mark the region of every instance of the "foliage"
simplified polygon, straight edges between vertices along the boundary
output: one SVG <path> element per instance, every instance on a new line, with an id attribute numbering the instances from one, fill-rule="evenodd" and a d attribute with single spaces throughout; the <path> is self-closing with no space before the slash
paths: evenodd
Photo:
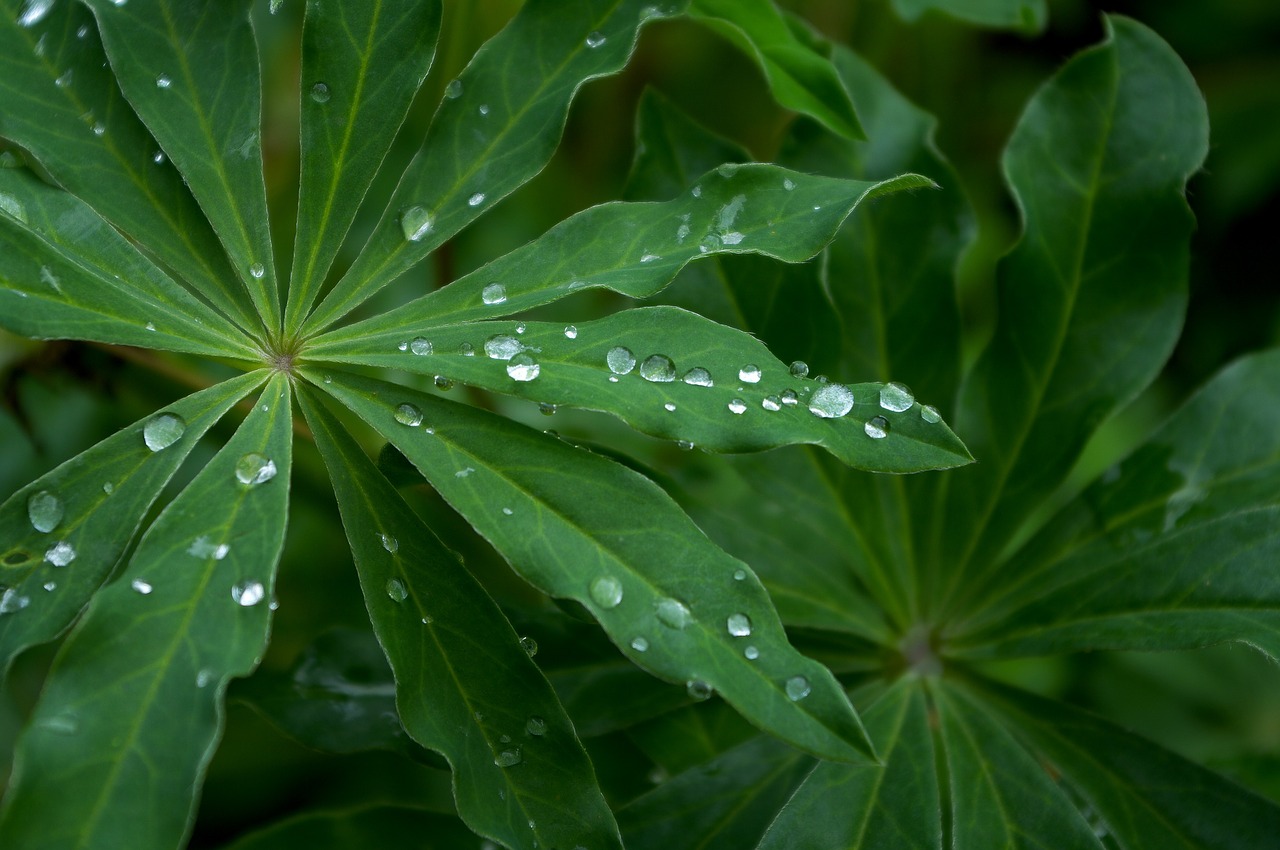
<path id="1" fill-rule="evenodd" d="M 1022 233 L 995 268 L 997 320 L 986 343 L 964 326 L 958 277 L 975 217 L 934 137 L 934 121 L 862 57 L 767 0 L 529 0 L 470 58 L 457 42 L 482 17 L 467 5 L 405 0 L 212 5 L 178 0 L 0 0 L 0 324 L 17 335 L 138 362 L 197 391 L 180 399 L 150 378 L 136 422 L 103 424 L 22 485 L 0 506 L 0 670 L 19 725 L 0 815 L 0 845 L 19 847 L 459 846 L 470 835 L 513 847 L 1258 847 L 1280 832 L 1280 809 L 1263 797 L 1096 714 L 1010 683 L 1012 659 L 1089 651 L 1191 649 L 1234 640 L 1279 657 L 1277 354 L 1257 352 L 1223 369 L 1126 458 L 1082 489 L 1071 485 L 1099 430 L 1151 386 L 1173 352 L 1187 307 L 1192 216 L 1183 195 L 1209 150 L 1206 105 L 1187 67 L 1154 31 L 1129 17 L 1106 17 L 1104 41 L 1076 54 L 1028 100 L 1001 160 Z M 563 172 L 574 98 L 646 55 L 641 36 L 704 32 L 757 70 L 762 91 L 794 114 L 770 163 L 708 129 L 655 89 L 636 100 L 636 155 L 620 199 L 565 209 L 544 201 L 580 190 Z M 352 776 L 224 826 L 217 821 L 220 766 L 243 742 L 269 740 L 266 771 Z M 971 23 L 1042 31 L 1044 2 L 893 2 L 905 20 L 934 10 Z M 296 225 L 276 132 L 278 56 L 297 56 Z M 556 414 L 568 436 L 534 427 L 530 407 Z M 339 517 L 355 569 L 331 545 Z"/>

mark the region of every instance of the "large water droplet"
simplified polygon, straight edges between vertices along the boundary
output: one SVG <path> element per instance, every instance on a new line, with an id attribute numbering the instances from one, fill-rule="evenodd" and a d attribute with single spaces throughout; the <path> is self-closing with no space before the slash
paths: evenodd
<path id="1" fill-rule="evenodd" d="M 648 357 L 641 363 L 640 370 L 641 376 L 648 381 L 665 383 L 675 381 L 677 377 L 675 366 L 670 358 L 661 354 L 655 354 Z"/>
<path id="2" fill-rule="evenodd" d="M 386 551 L 393 554 L 397 552 L 399 546 L 398 541 L 395 537 L 385 533 L 379 533 L 380 542 Z"/>
<path id="3" fill-rule="evenodd" d="M 708 699 L 713 695 L 714 691 L 711 685 L 703 681 L 694 679 L 686 682 L 686 691 L 689 697 L 695 700 L 704 701 Z"/>
<path id="4" fill-rule="evenodd" d="M 320 104 L 327 103 L 331 97 L 330 87 L 325 82 L 317 82 L 312 87 L 310 93 L 310 97 L 313 102 Z"/>
<path id="5" fill-rule="evenodd" d="M 540 737 L 546 734 L 547 724 L 544 718 L 537 716 L 531 716 L 526 723 L 526 731 L 529 735 Z"/>
<path id="6" fill-rule="evenodd" d="M 881 407 L 887 410 L 895 412 L 902 412 L 908 409 L 914 404 L 915 400 L 909 388 L 899 383 L 890 383 L 881 388 L 879 396 L 879 402 Z"/>
<path id="7" fill-rule="evenodd" d="M 611 349 L 606 356 L 606 361 L 609 369 L 616 375 L 624 375 L 630 373 L 636 365 L 636 360 L 633 354 L 627 347 L 618 346 Z"/>
<path id="8" fill-rule="evenodd" d="M 235 466 L 235 476 L 241 484 L 252 486 L 258 485 L 270 480 L 276 476 L 278 471 L 274 461 L 258 453 L 248 453 L 241 457 Z"/>
<path id="9" fill-rule="evenodd" d="M 730 635 L 736 637 L 740 637 L 749 636 L 752 631 L 752 623 L 748 615 L 741 613 L 736 613 L 728 617 L 726 624 L 727 629 Z"/>
<path id="10" fill-rule="evenodd" d="M 187 554 L 200 559 L 206 559 L 223 560 L 229 552 L 229 544 L 218 544 L 213 542 L 208 535 L 201 535 L 194 540 L 187 550 Z"/>
<path id="11" fill-rule="evenodd" d="M 811 691 L 811 686 L 809 681 L 804 675 L 796 675 L 786 680 L 784 688 L 787 695 L 791 700 L 796 701 L 803 699 L 809 695 Z"/>
<path id="12" fill-rule="evenodd" d="M 131 588 L 138 593 L 144 595 L 149 595 L 153 589 L 152 585 L 147 581 L 140 579 L 134 579 L 131 583 Z"/>
<path id="13" fill-rule="evenodd" d="M 758 383 L 761 379 L 762 373 L 759 367 L 753 364 L 749 364 L 742 367 L 739 372 L 739 377 L 741 381 L 748 383 Z"/>
<path id="14" fill-rule="evenodd" d="M 605 35 L 597 31 L 593 31 L 586 37 L 585 42 L 587 47 L 593 49 L 597 48 L 605 44 L 607 39 Z"/>
<path id="15" fill-rule="evenodd" d="M 538 649 L 537 641 L 533 638 L 528 636 L 523 636 L 519 638 L 520 646 L 530 658 L 536 656 Z"/>
<path id="16" fill-rule="evenodd" d="M 577 328 L 573 325 L 565 326 L 564 333 L 565 337 L 572 340 L 577 338 L 578 332 Z"/>
<path id="17" fill-rule="evenodd" d="M 251 607 L 260 603 L 265 597 L 265 588 L 258 580 L 235 584 L 231 591 L 232 598 L 238 604 L 244 607 Z"/>
<path id="18" fill-rule="evenodd" d="M 392 601 L 399 603 L 404 601 L 408 597 L 408 592 L 404 583 L 399 578 L 391 578 L 386 581 L 385 589 L 388 596 Z"/>
<path id="19" fill-rule="evenodd" d="M 512 767 L 521 763 L 522 760 L 521 747 L 513 747 L 501 751 L 496 754 L 494 760 L 494 764 L 502 768 Z"/>
<path id="20" fill-rule="evenodd" d="M 524 346 L 519 340 L 512 336 L 504 334 L 500 334 L 490 337 L 484 344 L 484 350 L 489 358 L 507 361 L 523 350 Z"/>
<path id="21" fill-rule="evenodd" d="M 935 424 L 941 421 L 941 415 L 937 409 L 929 405 L 922 405 L 920 411 L 921 417 L 926 423 Z"/>
<path id="22" fill-rule="evenodd" d="M 186 422 L 180 417 L 171 413 L 161 413 L 148 420 L 143 429 L 143 437 L 146 445 L 152 452 L 158 452 L 172 445 L 182 437 L 186 428 Z"/>
<path id="23" fill-rule="evenodd" d="M 417 337 L 410 342 L 408 347 L 412 354 L 420 356 L 431 355 L 434 351 L 432 343 L 428 340 L 422 337 Z"/>
<path id="24" fill-rule="evenodd" d="M 514 380 L 520 382 L 529 382 L 537 378 L 540 373 L 540 365 L 528 352 L 522 352 L 509 360 L 506 367 L 508 375 Z"/>
<path id="25" fill-rule="evenodd" d="M 734 414 L 739 415 L 743 414 L 746 410 L 747 407 L 746 402 L 739 398 L 734 398 L 727 405 L 729 411 Z"/>
<path id="26" fill-rule="evenodd" d="M 419 205 L 412 205 L 401 212 L 401 227 L 405 239 L 414 242 L 420 241 L 428 234 L 432 227 L 433 220 L 429 212 L 423 207 Z"/>
<path id="27" fill-rule="evenodd" d="M 799 378 L 804 378 L 808 376 L 809 372 L 809 366 L 803 361 L 796 360 L 789 367 L 790 374 L 794 377 Z"/>
<path id="28" fill-rule="evenodd" d="M 394 417 L 396 421 L 403 425 L 410 427 L 418 427 L 421 423 L 423 419 L 422 411 L 415 405 L 408 403 L 403 403 L 398 405 L 394 412 Z"/>
<path id="29" fill-rule="evenodd" d="M 708 387 L 715 386 L 710 371 L 702 367 L 694 367 L 684 374 L 682 379 L 684 383 L 695 386 Z"/>
<path id="30" fill-rule="evenodd" d="M 36 530 L 45 533 L 51 532 L 59 525 L 64 515 L 64 505 L 56 495 L 47 491 L 40 491 L 30 496 L 27 504 L 29 520 Z"/>
<path id="31" fill-rule="evenodd" d="M 865 422 L 864 429 L 865 433 L 870 437 L 874 439 L 882 439 L 886 437 L 889 432 L 890 426 L 888 421 L 883 416 L 877 416 Z"/>
<path id="32" fill-rule="evenodd" d="M 839 418 L 844 416 L 852 409 L 854 402 L 853 392 L 842 384 L 828 383 L 819 388 L 812 396 L 809 402 L 809 411 L 820 418 Z"/>
<path id="33" fill-rule="evenodd" d="M 75 559 L 77 554 L 73 545 L 66 541 L 60 541 L 45 552 L 44 559 L 47 562 L 56 567 L 65 567 Z"/>
<path id="34" fill-rule="evenodd" d="M 482 290 L 482 300 L 485 305 L 495 305 L 503 303 L 507 300 L 507 296 L 505 288 L 501 283 L 494 282 L 485 286 Z"/>
<path id="35" fill-rule="evenodd" d="M 649 643 L 647 639 L 642 636 L 637 636 L 631 640 L 630 645 L 636 652 L 646 652 L 649 647 Z"/>
<path id="36" fill-rule="evenodd" d="M 621 583 L 615 578 L 611 576 L 600 576 L 593 580 L 589 588 L 589 592 L 593 601 L 603 609 L 613 609 L 619 605 L 623 597 L 623 589 Z"/>
<path id="37" fill-rule="evenodd" d="M 674 598 L 667 597 L 659 600 L 654 604 L 657 617 L 664 625 L 677 630 L 684 630 L 693 620 L 692 613 L 684 603 Z"/>

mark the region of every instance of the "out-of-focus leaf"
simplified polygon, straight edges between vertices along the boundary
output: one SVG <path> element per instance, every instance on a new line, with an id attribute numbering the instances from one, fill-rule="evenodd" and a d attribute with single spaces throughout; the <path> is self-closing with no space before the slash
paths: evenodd
<path id="1" fill-rule="evenodd" d="M 179 174 L 123 98 L 114 75 L 109 71 L 92 13 L 78 2 L 32 3 L 25 0 L 0 0 L 0 136 L 23 146 L 56 181 L 137 242 L 148 253 L 175 271 L 249 333 L 259 334 L 263 329 L 245 290 L 234 275 L 219 241 Z"/>
<path id="2" fill-rule="evenodd" d="M 749 162 L 752 157 L 747 150 L 734 142 L 711 133 L 678 108 L 660 92 L 654 89 L 646 89 L 641 96 L 636 113 L 636 150 L 624 195 L 631 201 L 662 201 L 682 195 L 701 177 L 717 167 L 726 163 L 741 164 Z"/>
<path id="3" fill-rule="evenodd" d="M 354 411 L 411 459 L 435 489 L 511 562 L 516 570 L 545 593 L 583 603 L 628 657 L 659 677 L 688 684 L 696 694 L 713 688 L 752 723 L 802 749 L 841 761 L 865 762 L 872 752 L 855 712 L 829 670 L 792 650 L 763 587 L 746 566 L 710 543 L 660 488 L 630 469 L 494 415 L 382 382 L 337 373 L 328 377 L 304 367 L 304 375 Z"/>
<path id="4" fill-rule="evenodd" d="M 244 283 L 263 322 L 271 331 L 279 327 L 279 295 L 268 223 L 260 128 L 261 88 L 258 52 L 249 16 L 250 0 L 223 0 L 215 5 L 174 0 L 82 0 L 93 9 L 112 69 L 126 98 L 182 174 L 230 256 L 237 278 Z"/>
<path id="5" fill-rule="evenodd" d="M 4 540 L 0 563 L 0 587 L 4 587 L 0 611 L 0 679 L 17 652 L 58 636 L 71 622 L 114 567 L 155 499 L 198 441 L 232 406 L 266 380 L 264 371 L 235 378 L 171 404 L 161 412 L 128 427 L 18 490 L 0 508 L 0 540 Z M 154 451 L 148 445 L 148 432 L 153 445 L 164 446 Z M 183 431 L 171 426 L 185 422 Z"/>
<path id="6" fill-rule="evenodd" d="M 333 482 L 374 629 L 396 676 L 397 703 L 405 729 L 420 743 L 444 754 L 454 769 L 454 789 L 460 815 L 475 831 L 513 848 L 576 846 L 621 847 L 616 823 L 596 783 L 593 768 L 552 688 L 528 654 L 499 608 L 409 507 L 322 403 L 304 390 L 302 404 Z"/>
<path id="7" fill-rule="evenodd" d="M 224 850 L 353 850 L 357 848 L 395 848 L 406 846 L 405 841 L 410 839 L 415 850 L 455 850 L 475 844 L 475 836 L 455 817 L 422 810 L 390 805 L 377 805 L 348 810 L 311 812 L 283 821 L 250 834 L 226 846 Z"/>
<path id="8" fill-rule="evenodd" d="M 578 733 L 585 737 L 598 736 L 632 727 L 636 724 L 688 704 L 690 699 L 683 690 L 655 679 L 624 658 L 609 662 L 601 662 L 581 667 L 548 671 L 548 677 L 575 723 Z M 626 694 L 626 699 L 619 699 L 619 694 Z"/>
<path id="9" fill-rule="evenodd" d="M 440 29 L 441 0 L 377 0 L 357 3 L 308 3 L 303 31 L 302 68 L 301 188 L 289 300 L 286 309 L 286 334 L 295 332 L 311 307 L 363 199 L 432 62 Z"/>
<path id="10" fill-rule="evenodd" d="M 291 422 L 288 383 L 282 375 L 270 380 L 260 401 L 226 445 L 163 512 L 150 528 L 121 576 L 98 594 L 61 649 L 29 723 L 18 741 L 12 781 L 0 813 L 0 846 L 36 849 L 114 846 L 148 850 L 180 846 L 187 836 L 200 782 L 222 731 L 222 698 L 229 678 L 251 673 L 266 646 L 276 563 L 284 543 L 291 462 Z"/>
<path id="11" fill-rule="evenodd" d="M 958 644 L 980 647 L 982 654 L 1036 654 L 1102 648 L 1167 649 L 1196 647 L 1225 640 L 1244 640 L 1280 660 L 1280 513 L 1280 353 L 1272 352 L 1240 360 L 1209 383 L 1152 436 L 1146 445 L 1067 506 L 1008 566 L 980 598 L 991 608 L 972 623 L 958 626 Z"/>
<path id="12" fill-rule="evenodd" d="M 619 72 L 630 58 L 641 26 L 651 18 L 682 11 L 689 0 L 671 0 L 660 7 L 647 0 L 528 0 L 508 26 L 486 44 L 454 83 L 450 84 L 422 148 L 400 182 L 388 208 L 358 260 L 305 323 L 306 331 L 322 330 L 418 262 L 453 235 L 541 170 L 557 147 L 573 96 L 585 81 Z"/>
<path id="13" fill-rule="evenodd" d="M 938 11 L 960 20 L 989 27 L 1014 28 L 1029 32 L 1038 32 L 1044 28 L 1048 18 L 1047 0 L 892 0 L 893 7 L 905 20 L 914 21 L 926 12 Z"/>
<path id="14" fill-rule="evenodd" d="M 753 336 L 672 307 L 632 308 L 571 329 L 548 323 L 483 322 L 442 327 L 391 347 L 379 339 L 365 343 L 356 341 L 312 358 L 387 367 L 447 378 L 547 404 L 574 406 L 613 413 L 644 433 L 690 443 L 711 451 L 742 452 L 800 443 L 821 445 L 847 465 L 886 472 L 910 472 L 961 465 L 970 461 L 967 451 L 942 421 L 928 422 L 917 405 L 896 413 L 880 406 L 881 384 L 856 384 L 846 387 L 796 377 Z M 830 407 L 846 394 L 853 401 L 846 416 Z M 873 439 L 875 417 L 888 433 Z"/>
<path id="15" fill-rule="evenodd" d="M 253 358 L 249 340 L 159 270 L 86 205 L 68 193 L 43 183 L 24 169 L 0 168 L 0 232 L 6 245 L 0 261 L 0 324 L 30 337 L 83 339 L 220 356 Z"/>
<path id="16" fill-rule="evenodd" d="M 827 56 L 814 49 L 813 39 L 800 39 L 772 0 L 692 0 L 690 10 L 693 17 L 727 39 L 754 59 L 761 68 L 772 92 L 782 106 L 812 117 L 834 132 L 851 139 L 861 139 L 864 135 L 848 93 Z"/>
<path id="17" fill-rule="evenodd" d="M 1049 769 L 1077 791 L 1097 833 L 1110 842 L 1105 846 L 1131 850 L 1162 850 L 1169 848 L 1248 850 L 1269 846 L 1280 833 L 1280 808 L 1218 775 L 1093 716 L 1062 704 L 987 683 L 977 692 L 964 685 L 953 687 L 951 703 L 964 703 L 969 711 L 996 715 L 1049 762 Z"/>
<path id="18" fill-rule="evenodd" d="M 943 611 L 966 605 L 956 589 L 971 593 L 981 576 L 997 567 L 1008 540 L 1044 496 L 1064 479 L 1090 435 L 1106 416 L 1133 397 L 1158 373 L 1177 337 L 1187 297 L 1188 240 L 1193 221 L 1183 195 L 1186 179 L 1202 163 L 1207 145 L 1207 120 L 1203 101 L 1187 68 L 1159 37 L 1131 19 L 1108 17 L 1108 40 L 1072 59 L 1029 104 L 1007 149 L 1003 165 L 1024 217 L 1024 237 L 998 270 L 999 327 L 962 389 L 955 424 L 979 463 L 944 480 L 938 533 L 929 543 Z"/>

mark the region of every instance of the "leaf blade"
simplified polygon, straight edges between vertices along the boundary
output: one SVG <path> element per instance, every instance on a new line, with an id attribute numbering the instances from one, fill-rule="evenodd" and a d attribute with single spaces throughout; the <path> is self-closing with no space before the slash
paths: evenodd
<path id="1" fill-rule="evenodd" d="M 991 27 L 1016 28 L 1028 32 L 1041 32 L 1047 23 L 1048 11 L 1045 0 L 893 0 L 893 6 L 899 15 L 908 21 L 914 21 L 929 11 L 940 11 L 956 19 Z"/>
<path id="2" fill-rule="evenodd" d="M 333 811 L 315 811 L 289 818 L 245 836 L 226 846 L 223 850 L 347 850 L 354 847 L 394 847 L 408 835 L 413 835 L 419 850 L 450 850 L 470 844 L 475 838 L 455 817 L 404 806 L 384 804 Z"/>

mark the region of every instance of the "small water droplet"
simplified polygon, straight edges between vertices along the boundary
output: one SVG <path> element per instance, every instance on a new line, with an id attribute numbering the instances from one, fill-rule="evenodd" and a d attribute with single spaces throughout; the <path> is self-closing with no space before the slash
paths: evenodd
<path id="1" fill-rule="evenodd" d="M 674 412 L 677 410 L 677 406 L 674 403 L 668 402 L 664 404 L 664 408 L 669 412 Z"/>
<path id="2" fill-rule="evenodd" d="M 521 763 L 522 760 L 521 747 L 514 747 L 500 751 L 495 755 L 494 764 L 504 768 L 512 767 Z"/>
<path id="3" fill-rule="evenodd" d="M 545 416 L 549 416 L 553 415 L 557 412 L 558 408 L 556 404 L 547 402 L 540 402 L 538 408 L 540 413 Z"/>
<path id="4" fill-rule="evenodd" d="M 786 191 L 790 191 L 794 190 L 796 184 L 789 178 L 784 178 L 783 186 Z"/>
<path id="5" fill-rule="evenodd" d="M 538 649 L 538 644 L 534 638 L 526 636 L 522 636 L 519 640 L 520 646 L 530 658 L 536 656 Z"/>
<path id="6" fill-rule="evenodd" d="M 747 573 L 745 569 L 737 569 L 733 574 L 733 579 L 737 581 L 744 581 L 747 577 Z"/>
<path id="7" fill-rule="evenodd" d="M 415 355 L 421 356 L 433 354 L 434 350 L 432 343 L 428 340 L 422 337 L 417 337 L 408 344 L 408 349 Z"/>
<path id="8" fill-rule="evenodd" d="M 514 380 L 520 382 L 529 382 L 537 378 L 540 373 L 540 365 L 528 352 L 522 352 L 509 360 L 506 367 L 508 375 Z"/>
<path id="9" fill-rule="evenodd" d="M 693 620 L 692 613 L 684 603 L 674 598 L 666 597 L 659 600 L 655 603 L 656 615 L 660 622 L 673 629 L 682 630 L 688 626 Z"/>
<path id="10" fill-rule="evenodd" d="M 64 515 L 64 505 L 56 495 L 47 491 L 40 491 L 29 497 L 27 505 L 29 519 L 33 527 L 44 534 L 53 531 L 60 523 Z"/>
<path id="11" fill-rule="evenodd" d="M 102 489 L 105 494 L 109 496 L 113 494 L 115 490 L 115 486 L 112 482 L 108 481 L 102 485 Z"/>
<path id="12" fill-rule="evenodd" d="M 509 507 L 504 507 L 500 510 L 504 516 L 512 516 L 514 513 L 513 509 Z"/>
<path id="13" fill-rule="evenodd" d="M 416 406 L 410 403 L 403 403 L 398 405 L 394 412 L 394 417 L 396 421 L 403 425 L 410 427 L 419 427 L 423 419 L 422 411 Z"/>
<path id="14" fill-rule="evenodd" d="M 747 407 L 746 402 L 739 398 L 734 398 L 727 405 L 729 411 L 736 415 L 741 415 L 746 411 Z"/>
<path id="15" fill-rule="evenodd" d="M 738 637 L 749 636 L 752 631 L 752 623 L 749 617 L 743 613 L 737 613 L 729 616 L 726 622 L 726 626 L 728 631 L 731 636 Z"/>
<path id="16" fill-rule="evenodd" d="M 593 601 L 603 609 L 613 609 L 619 605 L 623 597 L 623 589 L 621 583 L 615 578 L 611 576 L 600 576 L 593 580 L 589 588 L 589 592 Z"/>
<path id="17" fill-rule="evenodd" d="M 379 533 L 380 542 L 386 551 L 393 554 L 397 552 L 399 546 L 398 541 L 395 537 L 385 533 Z"/>
<path id="18" fill-rule="evenodd" d="M 71 84 L 74 78 L 74 69 L 68 69 L 66 72 L 55 79 L 55 85 L 59 88 L 68 88 Z"/>
<path id="19" fill-rule="evenodd" d="M 402 602 L 408 597 L 408 591 L 404 583 L 399 579 L 394 577 L 387 580 L 385 587 L 386 593 L 391 600 L 398 603 Z"/>
<path id="20" fill-rule="evenodd" d="M 77 39 L 86 39 L 90 31 L 88 25 L 82 25 L 77 29 L 76 33 Z"/>
<path id="21" fill-rule="evenodd" d="M 662 259 L 660 255 L 646 252 L 641 256 L 640 261 L 643 265 L 649 263 Z"/>
<path id="22" fill-rule="evenodd" d="M 719 234 L 720 241 L 724 245 L 739 245 L 745 238 L 745 234 L 734 231 L 730 231 Z"/>
<path id="23" fill-rule="evenodd" d="M 505 288 L 502 284 L 494 282 L 485 286 L 482 291 L 482 300 L 485 305 L 495 305 L 503 303 L 507 300 L 507 296 Z"/>
<path id="24" fill-rule="evenodd" d="M 649 643 L 647 639 L 642 636 L 637 636 L 631 640 L 630 645 L 632 649 L 638 652 L 646 652 L 649 647 Z"/>
<path id="25" fill-rule="evenodd" d="M 445 98 L 452 100 L 456 99 L 461 96 L 463 89 L 463 85 L 459 79 L 454 79 L 445 86 L 444 93 Z"/>
<path id="26" fill-rule="evenodd" d="M 468 466 L 455 472 L 455 478 L 461 479 L 468 477 L 476 471 L 473 467 Z"/>
<path id="27" fill-rule="evenodd" d="M 526 323 L 520 321 L 515 327 L 515 332 L 518 334 L 524 334 L 527 329 Z"/>
<path id="28" fill-rule="evenodd" d="M 759 367 L 753 364 L 749 364 L 742 367 L 739 372 L 739 377 L 741 381 L 748 383 L 758 383 L 761 379 L 762 373 Z"/>
<path id="29" fill-rule="evenodd" d="M 809 695 L 811 691 L 811 686 L 809 681 L 804 675 L 796 675 L 786 680 L 784 688 L 787 695 L 792 701 L 798 701 L 803 699 Z"/>
<path id="30" fill-rule="evenodd" d="M 406 240 L 414 242 L 420 241 L 431 231 L 433 220 L 429 212 L 423 207 L 419 205 L 413 205 L 402 211 L 400 221 L 403 235 Z"/>
<path id="31" fill-rule="evenodd" d="M 80 730 L 79 720 L 75 714 L 68 712 L 54 716 L 41 719 L 37 725 L 53 733 L 67 736 L 74 735 Z"/>
<path id="32" fill-rule="evenodd" d="M 164 164 L 166 160 L 166 155 L 161 151 L 157 150 L 152 156 L 152 160 L 154 164 L 160 165 Z"/>
<path id="33" fill-rule="evenodd" d="M 935 424 L 941 421 L 941 415 L 937 409 L 929 405 L 922 405 L 920 411 L 922 419 L 926 422 L 931 424 Z"/>
<path id="34" fill-rule="evenodd" d="M 161 413 L 148 420 L 143 429 L 144 444 L 153 452 L 158 452 L 172 445 L 182 437 L 186 428 L 186 422 L 180 417 L 171 413 Z"/>
<path id="35" fill-rule="evenodd" d="M 478 111 L 481 116 L 487 116 L 490 111 L 490 107 L 486 104 L 482 104 L 478 106 Z"/>
<path id="36" fill-rule="evenodd" d="M 803 361 L 796 360 L 789 367 L 790 374 L 794 377 L 799 378 L 806 378 L 809 373 L 809 366 Z"/>
<path id="37" fill-rule="evenodd" d="M 237 584 L 232 587 L 231 594 L 234 601 L 243 607 L 251 607 L 260 603 L 265 597 L 265 590 L 263 585 L 256 580 Z"/>
<path id="38" fill-rule="evenodd" d="M 572 340 L 577 338 L 578 332 L 577 328 L 573 325 L 565 326 L 564 333 L 565 337 Z"/>
<path id="39" fill-rule="evenodd" d="M 44 560 L 56 567 L 65 567 L 75 559 L 77 554 L 73 545 L 66 541 L 60 541 L 45 552 Z"/>
<path id="40" fill-rule="evenodd" d="M 194 540 L 187 550 L 187 554 L 200 559 L 206 559 L 223 560 L 229 552 L 229 544 L 216 544 L 206 535 L 201 535 Z"/>
<path id="41" fill-rule="evenodd" d="M 646 358 L 640 365 L 640 375 L 648 381 L 662 383 L 675 381 L 677 377 L 675 365 L 669 357 L 661 354 L 654 354 Z"/>
<path id="42" fill-rule="evenodd" d="M 864 430 L 867 435 L 874 439 L 882 439 L 886 437 L 890 428 L 889 423 L 883 416 L 876 416 L 866 422 L 864 426 Z"/>
<path id="43" fill-rule="evenodd" d="M 788 389 L 781 394 L 781 400 L 784 405 L 792 406 L 798 404 L 798 398 L 797 394 L 794 390 Z"/>
<path id="44" fill-rule="evenodd" d="M 317 82 L 312 87 L 310 91 L 310 97 L 313 102 L 320 104 L 327 103 L 331 97 L 330 87 L 325 82 Z"/>
<path id="45" fill-rule="evenodd" d="M 821 387 L 814 393 L 809 402 L 809 411 L 820 418 L 839 418 L 844 416 L 852 409 L 854 402 L 853 392 L 842 384 L 827 383 Z"/>
<path id="46" fill-rule="evenodd" d="M 618 346 L 611 349 L 606 356 L 606 362 L 610 371 L 616 375 L 624 375 L 630 373 L 636 365 L 636 360 L 629 348 Z"/>
<path id="47" fill-rule="evenodd" d="M 169 89 L 173 83 L 169 75 L 161 74 L 155 80 L 156 87 L 160 89 Z"/>
<path id="48" fill-rule="evenodd" d="M 57 586 L 56 582 L 52 581 L 48 581 L 42 585 L 44 590 L 48 592 L 51 592 L 55 590 Z"/>
<path id="49" fill-rule="evenodd" d="M 764 398 L 761 403 L 762 407 L 767 411 L 774 412 L 781 410 L 782 404 L 778 396 L 771 395 Z"/>
<path id="50" fill-rule="evenodd" d="M 714 692 L 712 686 L 705 682 L 700 680 L 689 680 L 686 684 L 686 691 L 689 697 L 698 701 L 704 701 L 710 698 Z"/>
<path id="51" fill-rule="evenodd" d="M 692 451 L 695 447 L 695 443 L 687 440 L 677 440 L 676 444 L 678 449 L 685 451 Z"/>
<path id="52" fill-rule="evenodd" d="M 696 185 L 691 188 L 691 195 L 695 198 L 700 198 L 702 195 L 702 190 L 701 186 Z"/>
<path id="53" fill-rule="evenodd" d="M 606 36 L 597 31 L 593 31 L 586 37 L 585 42 L 587 47 L 593 49 L 600 47 L 606 43 Z"/>
<path id="54" fill-rule="evenodd" d="M 100 122 L 96 122 L 91 125 L 91 130 L 95 136 L 100 137 L 104 136 L 106 132 L 106 127 Z"/>
<path id="55" fill-rule="evenodd" d="M 544 718 L 537 716 L 531 716 L 526 723 L 526 730 L 529 735 L 540 737 L 546 734 L 547 724 Z"/>
<path id="56" fill-rule="evenodd" d="M 205 688 L 214 680 L 215 676 L 214 672 L 206 668 L 198 671 L 196 678 L 196 686 L 199 688 Z"/>
<path id="57" fill-rule="evenodd" d="M 153 589 L 152 585 L 147 581 L 140 579 L 134 579 L 131 583 L 131 588 L 138 593 L 142 595 L 147 595 L 151 593 Z"/>
<path id="58" fill-rule="evenodd" d="M 37 24 L 46 17 L 54 4 L 54 0 L 28 0 L 17 21 L 21 27 L 31 27 Z"/>
<path id="59" fill-rule="evenodd" d="M 753 645 L 749 645 L 744 648 L 743 654 L 746 659 L 750 660 L 754 660 L 758 659 L 760 654 L 758 648 Z"/>
<path id="60" fill-rule="evenodd" d="M 463 342 L 459 347 L 459 352 L 462 356 L 471 357 L 475 356 L 475 350 L 473 345 L 468 342 Z"/>
<path id="61" fill-rule="evenodd" d="M 241 484 L 252 486 L 258 485 L 270 480 L 276 476 L 278 471 L 274 461 L 258 453 L 248 453 L 240 458 L 235 467 L 235 476 Z"/>
<path id="62" fill-rule="evenodd" d="M 265 267 L 259 263 L 255 263 L 250 268 L 250 274 L 255 279 L 262 279 L 265 275 Z"/>
<path id="63" fill-rule="evenodd" d="M 15 588 L 7 588 L 0 597 L 0 615 L 9 614 L 14 613 L 25 608 L 29 605 L 30 601 L 29 597 L 20 595 Z"/>
<path id="64" fill-rule="evenodd" d="M 446 391 L 453 389 L 454 384 L 453 380 L 443 375 L 436 375 L 434 378 L 434 384 L 439 390 Z M 427 433 L 433 433 L 429 428 Z"/>
<path id="65" fill-rule="evenodd" d="M 476 207 L 480 205 L 485 201 L 486 195 L 480 192 L 477 192 L 470 196 L 467 203 L 472 207 Z"/>
<path id="66" fill-rule="evenodd" d="M 902 412 L 907 410 L 914 404 L 915 400 L 909 388 L 899 383 L 888 383 L 880 390 L 879 401 L 881 407 L 887 410 L 895 412 Z"/>
<path id="67" fill-rule="evenodd" d="M 694 367 L 684 374 L 682 379 L 684 383 L 695 386 L 708 387 L 715 386 L 710 371 L 702 367 Z"/>

